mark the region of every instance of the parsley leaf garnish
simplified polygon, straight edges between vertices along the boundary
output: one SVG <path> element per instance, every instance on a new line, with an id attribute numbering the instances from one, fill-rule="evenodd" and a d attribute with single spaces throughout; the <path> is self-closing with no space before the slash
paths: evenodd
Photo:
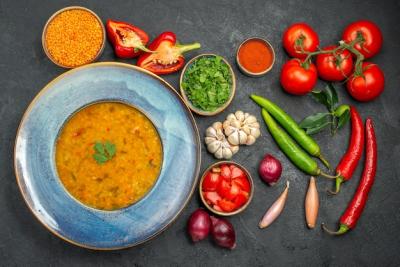
<path id="1" fill-rule="evenodd" d="M 96 142 L 94 145 L 95 154 L 94 152 L 93 157 L 95 159 L 97 163 L 101 165 L 110 160 L 113 158 L 116 152 L 116 145 L 112 143 L 109 141 L 105 141 L 104 143 L 100 142 Z"/>

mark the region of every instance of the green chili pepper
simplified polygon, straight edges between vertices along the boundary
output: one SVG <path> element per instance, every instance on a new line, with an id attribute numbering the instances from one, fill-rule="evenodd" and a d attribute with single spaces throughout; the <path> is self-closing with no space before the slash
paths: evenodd
<path id="1" fill-rule="evenodd" d="M 296 166 L 307 174 L 316 176 L 321 175 L 334 180 L 335 176 L 331 176 L 324 173 L 319 169 L 317 162 L 310 157 L 307 153 L 302 150 L 286 132 L 282 130 L 268 112 L 263 108 L 262 113 L 263 118 L 272 136 L 280 148 L 285 154 Z"/>
<path id="2" fill-rule="evenodd" d="M 253 94 L 249 97 L 260 106 L 268 111 L 272 117 L 274 117 L 279 123 L 302 148 L 311 155 L 318 158 L 330 169 L 330 165 L 321 154 L 320 148 L 318 144 L 301 128 L 299 126 L 287 113 L 278 106 L 269 100 Z"/>

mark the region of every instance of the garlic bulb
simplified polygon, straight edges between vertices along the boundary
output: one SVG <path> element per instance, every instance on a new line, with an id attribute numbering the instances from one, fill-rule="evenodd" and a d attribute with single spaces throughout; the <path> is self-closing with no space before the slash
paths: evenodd
<path id="1" fill-rule="evenodd" d="M 252 145 L 260 135 L 260 126 L 255 116 L 249 114 L 239 110 L 234 113 L 229 114 L 223 124 L 224 132 L 230 144 L 235 145 L 245 144 L 248 145 Z"/>
<path id="2" fill-rule="evenodd" d="M 208 129 L 207 127 L 206 133 L 205 142 L 207 146 L 207 150 L 214 155 L 218 159 L 230 159 L 234 154 L 238 152 L 239 146 L 235 145 L 231 145 L 226 138 L 223 131 L 223 127 L 221 122 L 215 122 Z"/>

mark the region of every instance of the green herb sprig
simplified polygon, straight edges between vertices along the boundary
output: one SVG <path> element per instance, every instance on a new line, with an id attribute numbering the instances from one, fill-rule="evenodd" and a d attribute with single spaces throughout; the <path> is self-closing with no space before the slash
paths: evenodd
<path id="1" fill-rule="evenodd" d="M 95 152 L 93 155 L 93 157 L 99 165 L 101 165 L 110 160 L 115 156 L 116 150 L 116 145 L 112 143 L 109 141 L 105 141 L 104 143 L 100 142 L 96 142 L 94 145 L 94 148 Z"/>
<path id="2" fill-rule="evenodd" d="M 330 125 L 332 136 L 340 129 L 349 121 L 350 115 L 350 109 L 348 105 L 338 105 L 338 96 L 336 91 L 333 85 L 329 83 L 325 88 L 325 90 L 314 91 L 311 93 L 313 98 L 318 102 L 322 104 L 327 108 L 328 112 L 322 112 L 316 113 L 307 117 L 300 122 L 300 127 L 304 129 L 306 133 L 311 135 L 317 133 L 321 131 Z"/>
<path id="3" fill-rule="evenodd" d="M 214 111 L 228 101 L 231 93 L 232 81 L 232 76 L 229 67 L 220 56 L 205 56 L 199 58 L 192 63 L 185 72 L 182 83 L 182 86 L 185 91 L 188 98 L 195 107 L 205 111 Z"/>

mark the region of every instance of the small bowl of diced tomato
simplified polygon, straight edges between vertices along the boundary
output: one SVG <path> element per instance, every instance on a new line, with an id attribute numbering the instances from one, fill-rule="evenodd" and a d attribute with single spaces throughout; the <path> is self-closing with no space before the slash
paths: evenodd
<path id="1" fill-rule="evenodd" d="M 231 161 L 221 161 L 216 163 L 215 163 L 208 167 L 201 177 L 199 189 L 202 202 L 211 212 L 223 216 L 231 216 L 239 213 L 246 209 L 252 199 L 253 193 L 253 182 L 250 174 L 243 166 Z"/>

